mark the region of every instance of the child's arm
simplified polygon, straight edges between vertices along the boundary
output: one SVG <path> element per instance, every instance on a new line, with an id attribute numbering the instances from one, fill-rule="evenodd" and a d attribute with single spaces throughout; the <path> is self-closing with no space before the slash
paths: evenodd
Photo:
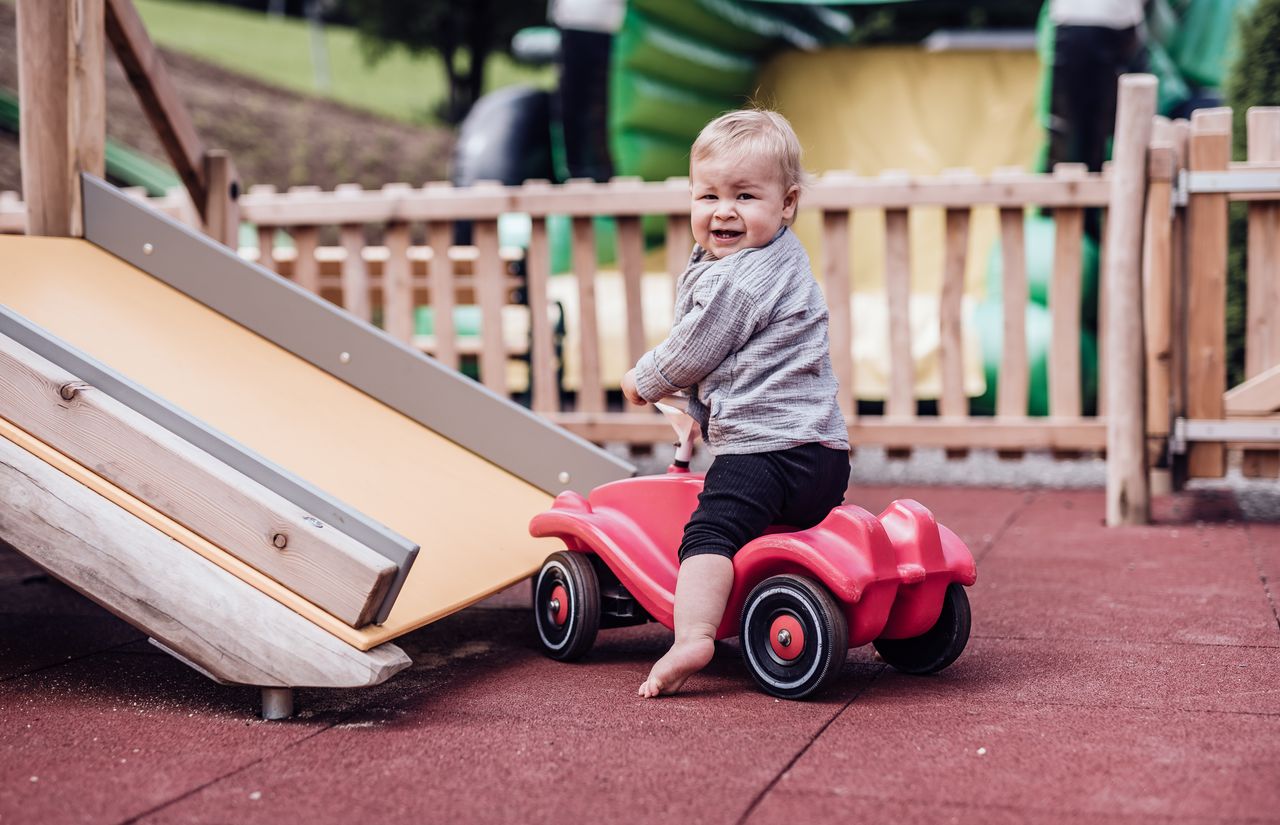
<path id="1" fill-rule="evenodd" d="M 662 343 L 644 355 L 628 375 L 632 380 L 635 395 L 644 401 L 653 402 L 695 385 L 733 353 L 739 350 L 760 327 L 763 315 L 758 299 L 735 285 L 729 273 L 709 285 L 708 294 L 695 300 L 695 306 L 682 317 Z M 624 375 L 623 391 L 634 404 L 636 399 L 628 393 L 627 381 Z"/>

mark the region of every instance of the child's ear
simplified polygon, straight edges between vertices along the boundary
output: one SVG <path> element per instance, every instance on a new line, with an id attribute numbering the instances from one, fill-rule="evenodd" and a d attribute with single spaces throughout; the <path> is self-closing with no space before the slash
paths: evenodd
<path id="1" fill-rule="evenodd" d="M 792 185 L 787 191 L 784 196 L 783 207 L 783 218 L 785 223 L 790 224 L 794 218 L 798 207 L 798 201 L 800 190 L 797 185 Z"/>

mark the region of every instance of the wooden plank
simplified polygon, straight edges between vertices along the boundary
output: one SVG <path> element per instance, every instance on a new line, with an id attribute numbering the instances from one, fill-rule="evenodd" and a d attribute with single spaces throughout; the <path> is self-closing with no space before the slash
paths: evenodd
<path id="1" fill-rule="evenodd" d="M 572 265 L 576 277 L 579 303 L 579 332 L 581 372 L 577 408 L 581 412 L 598 412 L 604 410 L 604 393 L 601 377 L 600 351 L 595 283 L 597 267 L 597 256 L 592 218 L 576 217 L 572 219 Z"/>
<path id="2" fill-rule="evenodd" d="M 364 226 L 360 225 L 344 224 L 339 229 L 340 242 L 345 254 L 342 260 L 340 273 L 341 299 L 345 309 L 365 321 L 372 321 L 371 280 L 363 253 L 365 242 Z"/>
<path id="3" fill-rule="evenodd" d="M 1225 413 L 1229 416 L 1252 415 L 1270 415 L 1280 411 L 1280 363 L 1259 373 L 1226 393 L 1224 400 Z"/>
<path id="4" fill-rule="evenodd" d="M 553 333 L 548 294 L 550 271 L 550 252 L 545 218 L 534 217 L 532 221 L 530 241 L 527 259 L 527 291 L 531 316 L 531 407 L 537 413 L 547 413 L 559 410 L 559 390 L 556 373 Z"/>
<path id="5" fill-rule="evenodd" d="M 1165 453 L 1172 420 L 1171 410 L 1172 286 L 1172 191 L 1175 154 L 1168 132 L 1173 128 L 1167 122 L 1159 127 L 1150 148 L 1150 179 L 1147 188 L 1142 257 L 1143 277 L 1143 316 L 1145 333 L 1146 423 L 1149 460 L 1165 464 Z"/>
<path id="6" fill-rule="evenodd" d="M 1222 194 L 1191 194 L 1186 211 L 1188 293 L 1186 308 L 1187 387 L 1186 404 L 1187 417 L 1197 419 L 1219 419 L 1223 417 L 1223 395 L 1226 388 L 1225 325 L 1228 214 L 1226 196 Z M 1229 160 L 1231 140 L 1229 112 L 1225 117 L 1215 110 L 1201 110 L 1193 114 L 1188 153 L 1188 168 L 1193 171 L 1213 171 L 1225 169 Z M 1190 477 L 1222 477 L 1226 471 L 1225 448 L 1221 443 L 1197 442 L 1188 446 L 1187 470 Z"/>
<path id="7" fill-rule="evenodd" d="M 273 272 L 280 272 L 274 254 L 274 237 L 277 229 L 276 225 L 260 221 L 255 221 L 258 253 L 257 264 Z M 275 193 L 275 186 L 267 184 L 256 184 L 250 187 L 249 193 L 256 195 L 270 195 Z"/>
<path id="8" fill-rule="evenodd" d="M 1280 201 L 1250 203 L 1248 210 L 1247 273 L 1245 378 L 1252 378 L 1280 363 L 1280 233 Z M 1260 164 L 1280 161 L 1280 107 L 1253 107 L 1247 113 L 1248 162 Z M 1245 450 L 1242 460 L 1242 473 L 1247 477 L 1280 477 L 1280 452 Z"/>
<path id="9" fill-rule="evenodd" d="M 642 281 L 644 273 L 644 242 L 640 217 L 620 216 L 616 218 L 618 259 L 623 281 L 626 312 L 626 335 L 628 362 L 634 366 L 647 349 L 645 335 L 642 290 Z"/>
<path id="10" fill-rule="evenodd" d="M 1148 523 L 1149 519 L 1149 485 L 1144 405 L 1145 399 L 1142 309 L 1142 248 L 1143 206 L 1147 191 L 1147 150 L 1151 140 L 1157 93 L 1157 79 L 1150 75 L 1124 75 L 1120 81 L 1111 175 L 1113 192 L 1108 211 L 1108 269 L 1106 279 L 1108 313 L 1107 424 L 1107 523 L 1111 526 Z"/>
<path id="11" fill-rule="evenodd" d="M 1170 399 L 1170 416 L 1175 419 L 1186 416 L 1187 380 L 1187 356 L 1186 331 L 1188 291 L 1186 209 L 1176 209 L 1173 215 L 1171 231 L 1172 239 L 1171 270 L 1171 304 L 1172 324 L 1175 335 L 1171 346 L 1170 369 L 1171 378 Z M 1175 174 L 1181 174 L 1188 164 L 1190 124 L 1186 118 L 1172 121 L 1171 140 L 1175 155 Z M 1182 490 L 1188 477 L 1188 457 L 1184 453 L 1170 455 L 1170 486 L 1173 491 Z"/>
<path id="12" fill-rule="evenodd" d="M 396 571 L 394 564 L 334 528 L 327 529 L 303 510 L 6 337 L 0 335 L 0 415 L 71 458 L 94 469 L 108 481 L 150 501 L 154 506 L 354 627 L 368 624 L 386 592 Z"/>
<path id="13" fill-rule="evenodd" d="M 163 146 L 170 161 L 200 212 L 202 219 L 207 219 L 208 187 L 205 166 L 205 150 L 188 112 L 169 76 L 160 53 L 148 36 L 144 25 L 131 0 L 105 0 L 105 22 L 106 34 L 134 90 L 152 128 Z"/>
<path id="14" fill-rule="evenodd" d="M 632 216 L 661 213 L 686 219 L 689 213 L 688 179 L 649 183 L 621 180 L 599 183 L 580 181 L 570 186 L 531 186 L 455 188 L 441 182 L 389 195 L 375 191 L 361 192 L 357 197 L 342 199 L 334 193 L 312 193 L 302 197 L 250 194 L 242 198 L 241 207 L 246 220 L 276 225 L 494 219 L 507 212 L 523 212 L 539 218 L 551 215 L 588 216 L 599 215 Z M 1035 203 L 1048 207 L 1066 206 L 1079 207 L 1105 205 L 1109 186 L 1103 175 L 1092 174 L 1077 180 L 1065 181 L 1018 171 L 985 178 L 970 175 L 961 180 L 895 175 L 888 178 L 861 178 L 844 173 L 830 173 L 806 188 L 805 207 L 831 211 L 859 208 L 907 209 L 919 206 L 967 208 L 978 203 L 1010 208 Z"/>
<path id="15" fill-rule="evenodd" d="M 910 419 L 915 417 L 915 368 L 911 350 L 910 319 L 911 272 L 908 227 L 909 214 L 907 210 L 894 209 L 885 211 L 885 286 L 888 300 L 889 330 L 890 379 L 885 411 L 886 417 L 894 419 Z"/>
<path id="16" fill-rule="evenodd" d="M 693 243 L 692 232 L 688 215 L 669 214 L 666 221 L 665 253 L 666 269 L 673 279 L 677 279 L 686 271 L 692 251 Z"/>
<path id="17" fill-rule="evenodd" d="M 436 342 L 435 358 L 452 369 L 458 369 L 460 364 L 457 349 L 454 319 L 455 296 L 454 263 L 449 255 L 453 236 L 453 223 L 442 221 L 432 221 L 427 224 L 427 234 L 432 253 L 429 265 L 429 276 L 434 323 L 434 335 Z"/>
<path id="18" fill-rule="evenodd" d="M 1082 415 L 1080 345 L 1082 286 L 1082 251 L 1084 214 L 1082 208 L 1060 207 L 1053 211 L 1055 231 L 1053 271 L 1049 299 L 1052 333 L 1049 358 L 1049 412 L 1052 417 L 1075 418 Z M 1068 179 L 1087 173 L 1083 164 L 1058 164 L 1053 173 L 1059 178 Z"/>
<path id="19" fill-rule="evenodd" d="M 233 249 L 238 249 L 240 220 L 238 203 L 240 184 L 238 173 L 230 156 L 225 150 L 210 150 L 205 153 L 205 178 L 207 182 L 206 198 L 207 202 L 202 212 L 205 217 L 205 231 L 211 238 Z"/>
<path id="20" fill-rule="evenodd" d="M 105 153 L 105 49 L 102 25 L 103 0 L 20 0 L 16 17 L 20 111 L 19 147 L 28 234 L 47 236 L 79 236 L 83 234 L 80 176 L 85 171 L 102 177 Z"/>
<path id="21" fill-rule="evenodd" d="M 383 329 L 395 339 L 406 343 L 410 342 L 414 334 L 414 306 L 408 250 L 410 243 L 410 226 L 400 221 L 386 225 L 385 238 L 388 251 L 388 258 L 384 268 L 382 284 Z"/>
<path id="22" fill-rule="evenodd" d="M 379 683 L 412 663 L 397 646 L 386 644 L 364 653 L 308 620 L 304 616 L 216 566 L 129 511 L 10 440 L 11 429 L 6 421 L 0 436 L 0 537 L 49 573 L 175 651 L 222 682 L 263 686 L 360 687 Z"/>
<path id="23" fill-rule="evenodd" d="M 1029 376 L 1025 320 L 1029 292 L 1026 271 L 1024 232 L 1024 210 L 1020 207 L 1000 209 L 1000 214 L 1003 281 L 1002 291 L 1003 309 L 1003 343 L 997 390 L 997 416 L 1001 418 L 1021 418 L 1027 415 Z"/>
<path id="24" fill-rule="evenodd" d="M 942 391 L 939 401 L 939 412 L 942 417 L 951 419 L 968 417 L 968 400 L 965 393 L 963 368 L 964 358 L 962 327 L 962 305 L 969 236 L 970 209 L 948 209 L 945 214 L 944 266 L 940 308 L 940 360 L 942 383 Z"/>
<path id="25" fill-rule="evenodd" d="M 292 278 L 299 286 L 312 292 L 320 293 L 319 265 L 316 256 L 318 240 L 318 228 L 308 226 L 300 226 L 293 229 L 292 234 L 295 251 L 295 256 L 292 266 Z"/>
<path id="26" fill-rule="evenodd" d="M 506 354 L 504 342 L 502 312 L 506 300 L 505 277 L 505 266 L 499 255 L 499 239 L 496 219 L 473 222 L 473 236 L 480 254 L 476 269 L 477 296 L 481 311 L 481 334 L 480 377 L 486 387 L 503 396 L 507 395 Z"/>
<path id="27" fill-rule="evenodd" d="M 856 417 L 856 405 L 852 348 L 853 332 L 851 313 L 850 242 L 850 214 L 844 210 L 827 210 L 822 213 L 823 225 L 823 284 L 829 312 L 829 335 L 833 372 L 839 386 L 838 399 L 841 411 L 847 420 Z"/>
<path id="28" fill-rule="evenodd" d="M 1045 419 L 997 420 L 989 418 L 968 418 L 964 422 L 948 421 L 939 418 L 921 417 L 908 421 L 892 420 L 879 416 L 861 416 L 848 427 L 850 441 L 859 445 L 934 447 L 962 449 L 981 448 L 1005 451 L 1041 450 L 1099 451 L 1105 449 L 1105 422 L 1093 420 L 1057 421 Z M 587 439 L 598 442 L 652 443 L 670 440 L 670 426 L 659 417 L 643 413 L 594 413 L 563 412 L 548 416 L 552 421 Z"/>

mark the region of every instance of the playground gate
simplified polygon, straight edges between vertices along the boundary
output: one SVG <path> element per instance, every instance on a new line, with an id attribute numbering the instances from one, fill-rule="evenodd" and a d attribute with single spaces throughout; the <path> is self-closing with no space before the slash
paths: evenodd
<path id="1" fill-rule="evenodd" d="M 1247 112 L 1247 161 L 1231 163 L 1232 111 L 1222 108 L 1196 111 L 1189 123 L 1157 121 L 1150 156 L 1145 259 L 1147 339 L 1147 428 L 1152 462 L 1173 468 L 1175 485 L 1189 478 L 1223 477 L 1229 450 L 1242 450 L 1241 471 L 1248 477 L 1280 476 L 1280 257 L 1280 108 L 1254 108 Z M 1244 367 L 1245 382 L 1228 391 L 1226 317 L 1229 203 L 1242 202 L 1247 210 L 1247 271 Z"/>

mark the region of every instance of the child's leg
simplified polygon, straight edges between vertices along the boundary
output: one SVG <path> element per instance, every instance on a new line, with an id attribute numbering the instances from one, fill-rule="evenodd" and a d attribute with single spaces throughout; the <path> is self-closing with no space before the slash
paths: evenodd
<path id="1" fill-rule="evenodd" d="M 733 565 L 731 559 L 723 555 L 706 554 L 689 557 L 680 567 L 677 582 L 674 611 L 675 639 L 671 648 L 652 668 L 648 678 L 639 688 L 639 695 L 648 698 L 665 693 L 675 693 L 690 675 L 706 666 L 713 657 L 715 633 L 720 624 L 733 582 Z"/>
<path id="2" fill-rule="evenodd" d="M 713 658 L 715 633 L 721 622 L 733 582 L 732 556 L 747 542 L 759 536 L 775 520 L 784 499 L 784 485 L 771 454 L 717 456 L 706 476 L 699 504 L 685 529 L 680 551 L 681 565 L 677 580 L 674 614 L 675 641 L 670 651 L 657 662 L 638 692 L 645 697 L 674 693 L 690 675 L 705 666 Z"/>

